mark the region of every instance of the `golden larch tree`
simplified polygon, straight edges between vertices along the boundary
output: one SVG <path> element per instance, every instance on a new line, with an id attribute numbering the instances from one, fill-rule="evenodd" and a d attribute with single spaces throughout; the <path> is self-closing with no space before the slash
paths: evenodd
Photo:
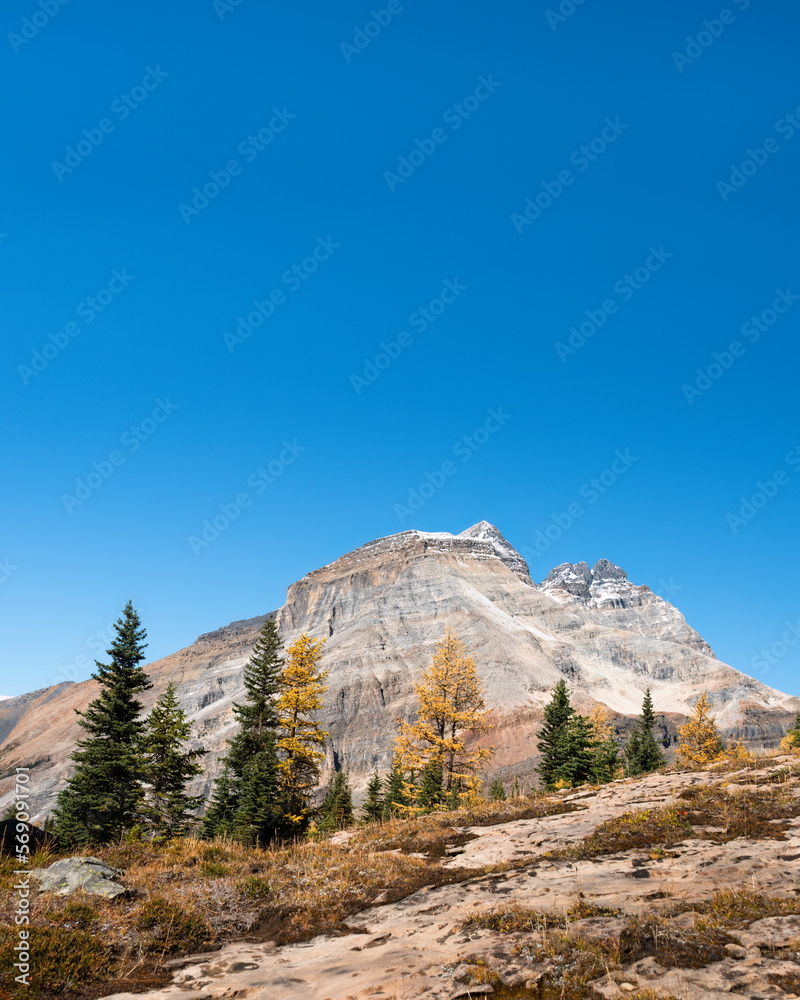
<path id="1" fill-rule="evenodd" d="M 702 693 L 696 704 L 692 714 L 686 724 L 680 728 L 677 754 L 679 762 L 687 766 L 697 766 L 709 763 L 724 756 L 725 750 L 716 722 L 716 716 L 711 714 L 706 692 Z"/>
<path id="2" fill-rule="evenodd" d="M 455 788 L 469 788 L 474 785 L 475 774 L 492 758 L 494 747 L 466 747 L 465 736 L 477 734 L 492 728 L 486 721 L 488 711 L 485 707 L 482 685 L 478 677 L 474 659 L 468 654 L 460 638 L 449 629 L 438 644 L 429 668 L 423 671 L 420 684 L 414 684 L 419 706 L 417 720 L 413 723 L 398 719 L 400 729 L 395 746 L 396 759 L 403 771 L 421 773 L 435 769 L 440 770 L 443 791 L 449 792 Z"/>
<path id="3" fill-rule="evenodd" d="M 276 705 L 278 720 L 278 737 L 276 744 L 279 761 L 279 795 L 286 833 L 300 832 L 308 820 L 310 793 L 319 782 L 321 765 L 325 758 L 325 748 L 329 737 L 316 718 L 316 713 L 322 708 L 328 672 L 319 666 L 325 639 L 315 640 L 304 632 L 288 647 L 286 660 L 279 679 L 279 692 Z"/>

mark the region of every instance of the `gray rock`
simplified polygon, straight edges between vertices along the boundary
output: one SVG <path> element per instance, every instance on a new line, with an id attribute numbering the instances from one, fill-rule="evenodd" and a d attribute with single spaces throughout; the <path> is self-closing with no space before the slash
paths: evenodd
<path id="1" fill-rule="evenodd" d="M 81 856 L 59 860 L 45 869 L 34 869 L 29 874 L 38 881 L 40 891 L 51 892 L 61 895 L 69 895 L 78 891 L 113 898 L 127 893 L 126 888 L 115 880 L 123 876 L 124 872 L 107 865 L 99 859 L 89 856 Z"/>

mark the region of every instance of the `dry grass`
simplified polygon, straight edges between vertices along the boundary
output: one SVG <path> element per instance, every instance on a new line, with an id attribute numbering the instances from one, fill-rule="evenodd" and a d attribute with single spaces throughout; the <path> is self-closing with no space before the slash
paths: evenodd
<path id="1" fill-rule="evenodd" d="M 769 917 L 800 914 L 800 898 L 769 896 L 746 890 L 720 890 L 708 901 L 681 905 L 674 913 L 693 912 L 703 915 L 709 925 L 731 929 L 745 928 L 755 921 Z"/>
<path id="2" fill-rule="evenodd" d="M 621 910 L 599 907 L 581 900 L 562 913 L 555 913 L 532 909 L 515 904 L 470 916 L 462 925 L 463 929 L 478 928 L 493 930 L 500 933 L 537 932 L 545 932 L 549 929 L 567 929 L 573 921 L 590 917 L 616 917 L 622 914 Z"/>
<path id="3" fill-rule="evenodd" d="M 129 896 L 111 900 L 83 894 L 64 898 L 48 893 L 35 896 L 31 910 L 31 939 L 36 951 L 37 984 L 15 994 L 12 951 L 17 936 L 11 929 L 0 932 L 0 996 L 77 1000 L 125 990 L 135 992 L 168 982 L 164 959 L 172 954 L 183 954 L 247 935 L 281 943 L 300 940 L 318 933 L 343 934 L 347 917 L 377 901 L 396 901 L 426 885 L 460 881 L 475 873 L 468 870 L 450 871 L 424 861 L 378 851 L 369 846 L 303 842 L 262 850 L 227 841 L 207 842 L 187 839 L 160 846 L 138 841 L 92 850 L 91 854 L 124 871 Z M 0 858 L 0 926 L 13 927 L 15 861 Z M 30 867 L 47 867 L 58 855 L 36 855 Z"/>
<path id="4" fill-rule="evenodd" d="M 788 819 L 800 816 L 800 798 L 794 797 L 788 787 L 768 787 L 757 791 L 743 790 L 727 791 L 722 785 L 686 789 L 677 797 L 685 804 L 686 820 L 694 827 L 711 827 L 710 831 L 696 828 L 694 836 L 721 844 L 737 838 L 784 840 Z"/>
<path id="5" fill-rule="evenodd" d="M 347 843 L 380 851 L 399 851 L 405 854 L 423 853 L 430 861 L 445 856 L 447 847 L 456 847 L 475 839 L 476 835 L 467 833 L 464 828 L 491 826 L 516 820 L 529 819 L 577 811 L 581 807 L 542 795 L 521 797 L 502 802 L 480 802 L 468 808 L 438 812 L 406 818 L 397 818 L 363 827 L 354 832 Z"/>

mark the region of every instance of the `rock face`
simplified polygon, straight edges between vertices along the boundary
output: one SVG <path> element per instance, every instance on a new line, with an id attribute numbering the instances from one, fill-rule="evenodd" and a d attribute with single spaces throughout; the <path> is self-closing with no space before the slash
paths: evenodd
<path id="1" fill-rule="evenodd" d="M 530 780 L 536 757 L 536 733 L 553 686 L 565 677 L 581 710 L 603 702 L 620 721 L 639 712 L 645 688 L 650 687 L 666 733 L 673 733 L 702 691 L 707 690 L 722 727 L 756 745 L 775 746 L 800 706 L 800 700 L 783 695 L 723 664 L 677 610 L 646 587 L 631 584 L 623 570 L 602 559 L 591 571 L 585 564 L 559 566 L 539 588 L 532 583 L 524 560 L 493 526 L 483 521 L 458 535 L 410 530 L 370 542 L 293 583 L 276 621 L 287 645 L 303 631 L 326 640 L 324 663 L 329 670 L 327 701 L 322 719 L 332 739 L 326 768 L 348 767 L 355 790 L 362 789 L 373 769 L 388 770 L 398 717 L 412 718 L 416 704 L 413 686 L 448 626 L 460 634 L 475 658 L 496 728 L 484 740 L 496 746 L 494 766 L 504 778 L 514 773 Z M 193 792 L 207 795 L 234 724 L 231 704 L 242 697 L 242 670 L 265 617 L 259 615 L 202 635 L 190 646 L 147 667 L 155 686 L 142 698 L 148 710 L 172 679 L 181 703 L 194 722 L 195 743 L 207 747 L 206 773 L 195 782 Z M 34 820 L 47 815 L 69 770 L 69 757 L 80 734 L 73 715 L 98 694 L 95 681 L 64 685 L 1 703 L 0 715 L 7 733 L 0 749 L 0 774 L 9 775 L 15 765 L 30 766 Z M 10 778 L 0 783 L 0 809 L 10 801 Z"/>
<path id="2" fill-rule="evenodd" d="M 117 881 L 125 873 L 107 865 L 99 859 L 89 856 L 80 856 L 59 860 L 45 869 L 34 869 L 29 873 L 37 882 L 40 891 L 52 892 L 58 895 L 68 895 L 80 891 L 109 898 L 115 898 L 126 893 L 126 888 Z"/>

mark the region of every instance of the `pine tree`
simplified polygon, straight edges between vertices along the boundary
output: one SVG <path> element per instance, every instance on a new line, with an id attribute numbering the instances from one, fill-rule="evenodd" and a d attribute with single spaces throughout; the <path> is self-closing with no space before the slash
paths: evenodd
<path id="1" fill-rule="evenodd" d="M 408 805 L 408 800 L 404 788 L 405 784 L 403 772 L 396 757 L 386 781 L 387 788 L 383 801 L 383 819 L 390 819 L 402 812 L 404 807 Z"/>
<path id="2" fill-rule="evenodd" d="M 353 824 L 353 813 L 352 794 L 347 773 L 339 770 L 331 779 L 324 799 L 319 811 L 320 822 L 319 827 L 323 830 L 333 830 L 342 829 Z"/>
<path id="3" fill-rule="evenodd" d="M 665 764 L 665 759 L 660 746 L 654 736 L 653 731 L 656 721 L 650 689 L 648 688 L 645 693 L 642 706 L 642 710 L 639 722 L 640 742 L 638 761 L 639 773 L 650 773 L 657 770 Z"/>
<path id="4" fill-rule="evenodd" d="M 495 778 L 490 787 L 490 800 L 494 802 L 505 801 L 506 797 L 505 789 L 502 781 L 499 777 Z"/>
<path id="5" fill-rule="evenodd" d="M 100 693 L 80 716 L 79 725 L 90 735 L 78 743 L 78 748 L 71 756 L 77 767 L 58 797 L 56 815 L 56 836 L 63 846 L 107 843 L 118 838 L 136 822 L 142 802 L 140 743 L 145 724 L 139 717 L 143 705 L 134 697 L 152 686 L 143 668 L 139 665 L 144 658 L 146 632 L 132 603 L 128 601 L 115 625 L 116 636 L 107 651 L 111 659 L 110 665 L 96 661 L 97 671 L 91 676 L 100 683 Z"/>
<path id="6" fill-rule="evenodd" d="M 641 740 L 638 723 L 634 723 L 624 751 L 626 762 L 626 774 L 629 776 L 635 776 L 641 773 L 639 760 L 641 753 Z"/>
<path id="7" fill-rule="evenodd" d="M 201 836 L 232 835 L 249 843 L 265 843 L 274 838 L 279 821 L 278 793 L 279 779 L 279 765 L 276 744 L 279 724 L 277 704 L 284 661 L 280 654 L 282 642 L 275 620 L 268 618 L 263 625 L 244 670 L 245 701 L 233 704 L 233 714 L 241 729 L 229 742 L 229 752 L 222 762 L 224 770 L 216 780 L 212 801 L 202 826 Z M 217 787 L 224 779 L 224 787 Z"/>
<path id="8" fill-rule="evenodd" d="M 183 744 L 190 738 L 191 724 L 176 698 L 174 684 L 170 681 L 165 692 L 155 706 L 146 721 L 146 729 L 141 740 L 142 765 L 143 777 L 148 786 L 143 813 L 147 824 L 154 836 L 160 839 L 168 839 L 185 833 L 195 811 L 202 801 L 202 796 L 189 796 L 186 792 L 186 783 L 203 771 L 197 760 L 206 754 L 205 748 L 184 749 Z"/>
<path id="9" fill-rule="evenodd" d="M 787 730 L 786 734 L 781 741 L 780 745 L 780 749 L 787 753 L 800 753 L 800 711 L 798 711 L 793 727 Z"/>
<path id="10" fill-rule="evenodd" d="M 598 785 L 608 783 L 614 779 L 619 768 L 619 748 L 614 738 L 614 731 L 610 721 L 608 713 L 601 705 L 596 704 L 588 716 L 588 721 L 591 727 L 594 743 L 591 768 L 591 780 Z"/>
<path id="11" fill-rule="evenodd" d="M 227 761 L 223 758 L 221 762 L 221 771 L 214 783 L 211 799 L 202 822 L 200 833 L 201 838 L 206 839 L 229 836 L 233 834 L 238 804 L 238 796 L 234 788 L 234 784 Z"/>
<path id="12" fill-rule="evenodd" d="M 462 785 L 492 757 L 493 748 L 467 748 L 464 739 L 468 733 L 474 735 L 489 730 L 481 683 L 478 677 L 474 659 L 468 655 L 461 640 L 448 629 L 433 655 L 431 666 L 422 673 L 421 683 L 415 685 L 419 706 L 417 720 L 413 724 L 399 719 L 400 731 L 396 741 L 395 752 L 403 771 L 424 773 L 429 766 L 441 766 L 443 790 L 448 793 Z"/>
<path id="13" fill-rule="evenodd" d="M 364 814 L 364 820 L 367 822 L 374 822 L 378 821 L 382 818 L 384 805 L 382 797 L 383 783 L 377 770 L 376 770 L 371 778 L 367 788 L 367 796 L 362 807 Z"/>
<path id="14" fill-rule="evenodd" d="M 549 702 L 544 709 L 544 720 L 538 735 L 537 747 L 542 755 L 537 768 L 540 779 L 545 788 L 552 788 L 561 777 L 569 751 L 567 736 L 567 728 L 575 712 L 570 703 L 570 697 L 565 680 L 561 679 L 557 684 Z"/>
<path id="15" fill-rule="evenodd" d="M 329 737 L 314 716 L 322 707 L 327 673 L 318 666 L 323 650 L 324 640 L 314 640 L 304 632 L 287 650 L 288 658 L 279 679 L 280 694 L 277 701 L 278 737 L 276 744 L 279 773 L 278 798 L 280 809 L 279 823 L 281 832 L 285 837 L 301 833 L 308 823 L 310 794 L 319 780 L 321 762 L 325 759 L 325 748 Z"/>
<path id="16" fill-rule="evenodd" d="M 711 714 L 706 692 L 703 692 L 696 704 L 691 717 L 679 731 L 678 754 L 679 762 L 687 766 L 701 766 L 717 759 L 724 755 L 724 746 L 716 724 L 716 717 Z"/>
<path id="17" fill-rule="evenodd" d="M 591 725 L 587 718 L 576 712 L 570 719 L 565 729 L 564 750 L 564 760 L 557 774 L 557 781 L 572 787 L 585 783 L 591 778 L 595 758 L 596 746 Z"/>
<path id="18" fill-rule="evenodd" d="M 433 810 L 440 806 L 445 800 L 445 791 L 443 783 L 443 772 L 440 760 L 432 759 L 421 772 L 419 789 L 416 799 L 416 805 L 427 810 Z"/>

